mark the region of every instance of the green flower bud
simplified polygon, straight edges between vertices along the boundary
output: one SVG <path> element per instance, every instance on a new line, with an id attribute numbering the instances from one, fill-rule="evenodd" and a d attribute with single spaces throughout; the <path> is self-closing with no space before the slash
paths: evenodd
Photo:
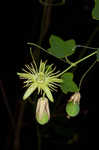
<path id="1" fill-rule="evenodd" d="M 50 113 L 49 108 L 48 99 L 44 97 L 42 97 L 38 99 L 36 111 L 36 119 L 39 124 L 43 125 L 47 123 L 49 121 L 50 117 Z"/>
<path id="2" fill-rule="evenodd" d="M 40 120 L 39 115 L 37 112 L 36 117 L 36 119 L 38 123 L 42 125 L 46 124 L 49 120 L 48 115 L 47 113 L 43 113 L 42 118 Z"/>
<path id="3" fill-rule="evenodd" d="M 78 115 L 80 111 L 80 108 L 79 103 L 75 102 L 77 103 L 75 103 L 71 101 L 72 102 L 68 102 L 66 106 L 66 110 L 67 114 L 71 117 L 74 117 Z"/>

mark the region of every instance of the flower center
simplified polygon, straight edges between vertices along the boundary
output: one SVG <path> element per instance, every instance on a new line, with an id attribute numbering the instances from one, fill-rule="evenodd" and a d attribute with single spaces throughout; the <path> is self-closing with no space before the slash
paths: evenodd
<path id="1" fill-rule="evenodd" d="M 40 72 L 39 74 L 38 72 L 37 82 L 39 83 L 43 83 L 45 81 L 45 77 L 44 73 Z"/>

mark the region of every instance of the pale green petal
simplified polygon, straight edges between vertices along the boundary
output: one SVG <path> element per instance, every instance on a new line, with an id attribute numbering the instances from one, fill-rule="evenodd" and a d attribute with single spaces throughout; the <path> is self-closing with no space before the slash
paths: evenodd
<path id="1" fill-rule="evenodd" d="M 25 100 L 34 92 L 37 87 L 37 85 L 36 84 L 32 84 L 26 91 L 23 97 L 23 100 Z"/>
<path id="2" fill-rule="evenodd" d="M 20 78 L 27 79 L 31 79 L 35 76 L 34 75 L 27 73 L 17 73 L 17 76 L 18 74 Z"/>
<path id="3" fill-rule="evenodd" d="M 42 62 L 42 60 L 41 60 L 39 69 L 39 73 L 42 72 L 44 73 L 45 69 L 46 62 Z"/>
<path id="4" fill-rule="evenodd" d="M 30 72 L 33 74 L 37 73 L 36 72 L 33 66 L 31 65 L 32 66 L 26 65 L 25 66 L 29 71 Z"/>
<path id="5" fill-rule="evenodd" d="M 53 74 L 53 73 L 56 69 L 56 67 L 55 67 L 50 71 L 49 71 L 47 75 L 49 76 Z"/>
<path id="6" fill-rule="evenodd" d="M 51 91 L 57 91 L 57 86 L 53 84 L 49 84 L 49 87 Z"/>
<path id="7" fill-rule="evenodd" d="M 48 98 L 51 102 L 55 102 L 54 101 L 52 94 L 50 90 L 46 85 L 45 87 L 44 85 L 43 90 Z"/>
<path id="8" fill-rule="evenodd" d="M 59 83 L 63 82 L 63 80 L 55 77 L 56 76 L 51 76 L 53 77 L 48 77 L 49 82 L 55 83 L 53 82 Z"/>
<path id="9" fill-rule="evenodd" d="M 60 72 L 61 71 L 59 71 L 55 72 L 53 72 L 47 76 L 51 77 L 54 76 L 56 77 Z"/>
<path id="10" fill-rule="evenodd" d="M 45 72 L 45 74 L 49 74 L 47 73 L 50 72 L 52 69 L 53 64 L 52 64 L 48 66 Z"/>

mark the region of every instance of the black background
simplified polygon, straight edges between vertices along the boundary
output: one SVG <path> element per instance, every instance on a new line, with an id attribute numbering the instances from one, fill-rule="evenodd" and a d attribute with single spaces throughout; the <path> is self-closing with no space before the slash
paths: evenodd
<path id="1" fill-rule="evenodd" d="M 28 48 L 25 44 L 29 41 L 37 43 L 39 40 L 40 33 L 40 29 L 42 18 L 43 6 L 36 0 L 26 0 L 21 3 L 17 1 L 10 2 L 6 2 L 0 6 L 4 9 L 1 14 L 1 30 L 0 61 L 0 78 L 2 81 L 1 87 L 3 86 L 5 91 L 8 102 L 12 112 L 13 116 L 15 116 L 16 108 L 19 109 L 18 107 L 20 102 L 18 99 L 21 98 L 22 91 L 21 86 L 19 80 L 16 75 L 16 73 L 24 64 L 29 56 Z M 67 136 L 62 136 L 54 130 L 59 127 L 59 131 L 64 130 L 65 126 L 69 130 L 78 133 L 79 139 L 77 144 L 84 145 L 89 143 L 89 133 L 96 134 L 97 129 L 95 126 L 97 123 L 98 98 L 98 94 L 99 90 L 98 86 L 99 82 L 99 66 L 98 62 L 90 72 L 84 81 L 81 91 L 82 98 L 81 107 L 81 112 L 78 117 L 66 122 L 64 121 L 58 121 L 52 118 L 48 125 L 42 127 L 38 125 L 34 119 L 32 120 L 33 115 L 32 112 L 32 107 L 30 103 L 25 104 L 24 120 L 22 126 L 20 137 L 20 149 L 24 150 L 30 149 L 28 150 L 34 149 L 36 150 L 38 146 L 37 133 L 37 127 L 40 131 L 42 136 L 42 147 L 41 149 L 45 150 L 53 148 L 53 147 L 59 149 L 65 146 L 66 147 Z M 99 21 L 92 19 L 91 13 L 94 6 L 94 0 L 66 0 L 65 6 L 52 7 L 51 18 L 50 26 L 46 35 L 43 39 L 42 44 L 46 49 L 48 46 L 48 40 L 51 34 L 54 34 L 61 37 L 62 39 L 67 40 L 73 38 L 76 42 L 78 44 L 86 45 L 89 38 L 94 33 L 95 29 L 99 24 Z M 4 101 L 4 97 L 0 89 L 0 115 L 1 113 L 0 144 L 2 149 L 13 149 L 14 133 L 9 134 L 10 132 L 11 125 L 8 112 L 6 105 Z M 87 65 L 89 66 L 95 60 L 95 56 L 93 58 L 81 64 L 80 69 L 78 68 L 75 74 L 75 81 L 78 83 L 81 76 L 87 69 Z M 99 47 L 99 36 L 97 31 L 97 33 L 89 44 L 92 47 Z M 54 58 L 51 58 L 51 56 L 47 56 L 50 60 L 59 63 L 59 61 Z M 64 100 L 65 96 L 63 94 L 61 104 L 65 104 Z M 60 63 L 59 67 L 63 68 L 63 64 Z M 15 119 L 17 124 L 18 114 Z M 62 108 L 61 113 L 65 114 Z M 90 139 L 94 140 L 93 135 Z M 43 53 L 45 59 L 46 53 Z M 81 48 L 78 53 L 82 52 Z"/>

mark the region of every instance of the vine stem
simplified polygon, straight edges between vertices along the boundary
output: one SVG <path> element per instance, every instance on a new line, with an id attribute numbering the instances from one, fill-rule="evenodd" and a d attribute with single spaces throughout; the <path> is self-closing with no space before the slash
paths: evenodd
<path id="1" fill-rule="evenodd" d="M 46 52 L 46 50 L 37 44 L 29 42 L 26 43 L 29 45 L 34 46 Z"/>
<path id="2" fill-rule="evenodd" d="M 92 53 L 83 58 L 79 60 L 74 63 L 76 65 L 90 57 L 96 54 L 98 52 L 96 51 Z"/>
<path id="3" fill-rule="evenodd" d="M 88 55 L 85 57 L 73 63 L 67 68 L 62 72 L 56 76 L 59 77 L 60 76 L 69 70 L 73 67 L 77 65 L 78 64 L 83 61 L 96 54 L 98 52 L 96 51 L 92 53 L 89 55 Z"/>
<path id="4" fill-rule="evenodd" d="M 39 0 L 39 1 L 42 5 L 49 6 L 60 6 L 65 4 L 65 0 L 61 0 L 61 2 L 54 4 L 46 2 L 42 1 L 44 0 Z"/>
<path id="5" fill-rule="evenodd" d="M 38 150 L 41 150 L 41 137 L 39 127 L 37 124 L 37 131 L 38 143 Z"/>
<path id="6" fill-rule="evenodd" d="M 64 71 L 57 75 L 58 78 L 60 76 L 69 70 L 73 67 L 74 67 L 81 62 L 96 54 L 98 52 L 96 51 L 90 54 L 85 57 L 84 57 L 81 59 L 75 62 L 73 62 L 69 61 L 67 57 L 65 58 L 70 65 L 69 67 L 64 70 Z M 47 53 L 50 54 L 50 53 L 45 50 L 45 49 L 38 45 L 37 44 L 28 42 L 27 44 L 30 45 L 35 46 Z M 98 49 L 96 48 L 86 47 L 88 48 L 93 49 Z M 82 44 L 81 46 L 79 45 L 76 47 L 82 47 Z M 53 56 L 52 53 L 51 55 Z M 62 59 L 60 59 L 61 60 L 62 62 Z M 83 46 L 85 47 L 87 46 Z M 56 58 L 57 58 L 57 57 L 56 56 Z M 63 61 L 63 62 L 64 62 L 65 61 Z"/>
<path id="7" fill-rule="evenodd" d="M 65 58 L 66 62 L 70 65 L 73 63 L 66 57 Z"/>
<path id="8" fill-rule="evenodd" d="M 34 46 L 40 49 L 49 55 L 49 54 L 54 57 L 57 58 L 57 57 L 50 53 L 42 47 L 37 44 L 29 42 L 26 44 L 33 46 Z M 59 58 L 58 57 L 59 60 L 65 63 L 67 63 L 65 61 Z"/>
<path id="9" fill-rule="evenodd" d="M 3 101 L 7 110 L 7 112 L 11 122 L 11 128 L 14 129 L 15 125 L 15 121 L 11 110 L 9 105 L 7 97 L 5 91 L 4 85 L 2 80 L 0 80 L 0 87 L 3 98 Z"/>
<path id="10" fill-rule="evenodd" d="M 89 47 L 91 46 L 80 45 L 76 45 L 75 48 L 79 48 L 80 47 L 88 49 L 96 49 L 98 48 Z"/>
<path id="11" fill-rule="evenodd" d="M 83 80 L 87 74 L 93 67 L 96 63 L 97 62 L 96 59 L 93 63 L 83 75 L 80 80 L 79 87 L 80 90 L 81 86 Z"/>

